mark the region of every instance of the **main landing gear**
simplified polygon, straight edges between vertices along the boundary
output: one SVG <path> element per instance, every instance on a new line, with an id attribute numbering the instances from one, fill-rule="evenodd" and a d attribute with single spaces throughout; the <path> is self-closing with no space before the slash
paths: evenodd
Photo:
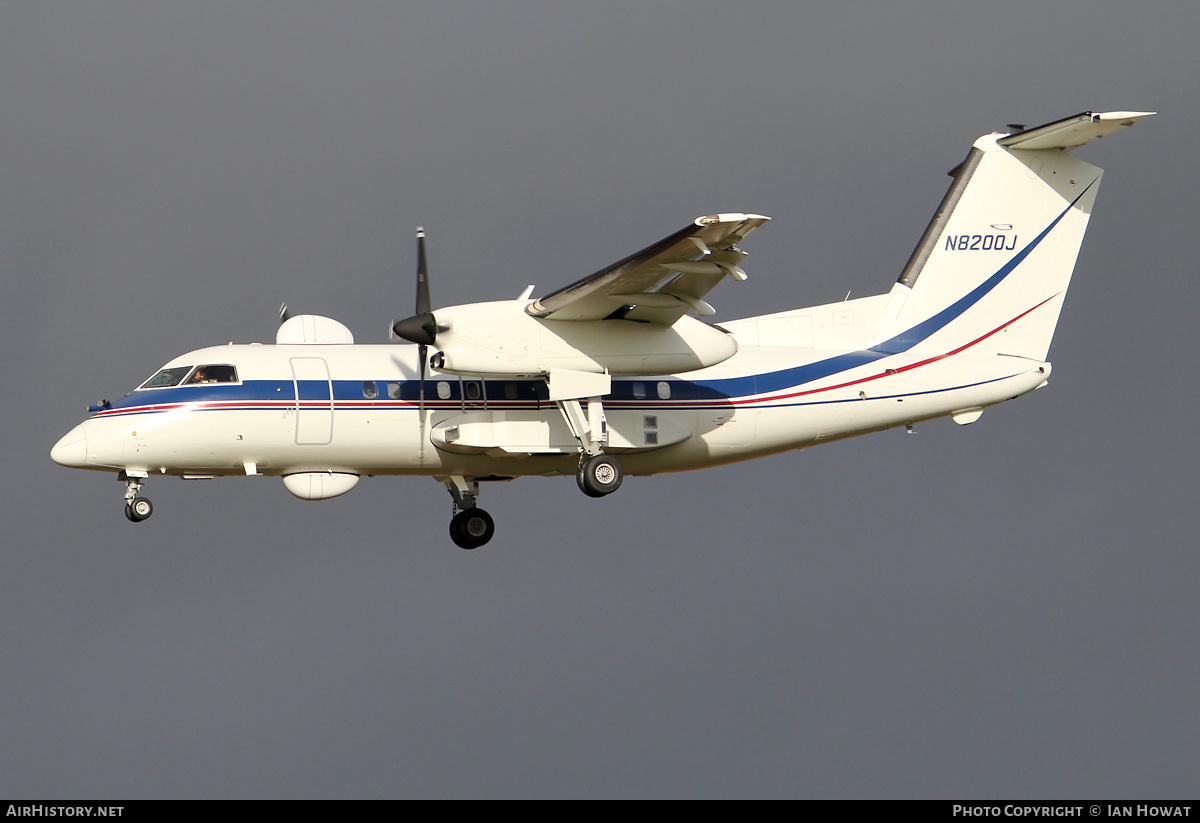
<path id="1" fill-rule="evenodd" d="M 132 522 L 140 522 L 149 518 L 153 513 L 153 505 L 148 498 L 138 496 L 142 486 L 142 478 L 129 476 L 122 472 L 118 475 L 118 479 L 122 479 L 127 483 L 124 495 L 125 503 L 125 516 Z"/>
<path id="2" fill-rule="evenodd" d="M 586 397 L 587 406 L 586 411 L 578 399 L 566 398 L 555 401 L 578 444 L 581 457 L 576 476 L 578 486 L 583 493 L 591 497 L 598 498 L 615 492 L 620 486 L 623 479 L 623 471 L 618 461 L 602 451 L 608 439 L 607 425 L 600 396 Z"/>
<path id="3" fill-rule="evenodd" d="M 455 544 L 464 550 L 472 550 L 482 546 L 491 540 L 495 532 L 494 522 L 490 514 L 476 505 L 476 499 L 479 493 L 477 481 L 460 476 L 455 476 L 448 478 L 440 478 L 453 498 L 456 513 L 452 518 L 449 528 L 450 536 Z"/>

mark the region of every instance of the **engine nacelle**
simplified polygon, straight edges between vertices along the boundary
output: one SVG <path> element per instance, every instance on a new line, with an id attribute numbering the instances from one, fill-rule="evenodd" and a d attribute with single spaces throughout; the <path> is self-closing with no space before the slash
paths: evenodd
<path id="1" fill-rule="evenodd" d="M 648 375 L 686 372 L 718 364 L 736 353 L 738 346 L 733 336 L 686 315 L 670 326 L 619 319 L 576 321 L 545 320 L 532 317 L 524 311 L 526 301 L 508 301 L 438 309 L 437 321 L 446 329 L 438 332 L 435 344 L 440 351 L 433 361 L 434 369 L 455 374 L 533 376 L 560 369 L 620 375 Z"/>
<path id="2" fill-rule="evenodd" d="M 286 475 L 282 479 L 286 489 L 296 497 L 306 500 L 317 500 L 328 499 L 342 495 L 351 490 L 359 480 L 359 476 L 355 474 L 328 471 L 324 472 L 303 472 Z"/>

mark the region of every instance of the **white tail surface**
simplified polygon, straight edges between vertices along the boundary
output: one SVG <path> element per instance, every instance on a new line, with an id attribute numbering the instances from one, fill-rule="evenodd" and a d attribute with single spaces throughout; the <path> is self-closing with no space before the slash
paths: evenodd
<path id="1" fill-rule="evenodd" d="M 1070 150 L 1151 115 L 1147 113 L 1117 112 L 1105 114 L 1087 113 L 1011 135 L 995 134 L 979 138 L 963 163 L 953 173 L 955 180 L 892 291 L 876 329 L 873 349 L 889 353 L 911 350 L 950 351 L 969 347 L 976 354 L 994 353 L 1045 360 L 1091 213 L 1103 171 L 1070 155 Z"/>

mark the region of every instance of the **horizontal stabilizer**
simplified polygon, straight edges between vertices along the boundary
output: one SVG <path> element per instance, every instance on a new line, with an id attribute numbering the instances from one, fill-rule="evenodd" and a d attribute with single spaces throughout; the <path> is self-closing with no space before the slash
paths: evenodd
<path id="1" fill-rule="evenodd" d="M 1121 128 L 1130 126 L 1155 114 L 1155 112 L 1140 112 L 1116 111 L 1099 113 L 1087 112 L 1000 138 L 997 142 L 1002 146 L 1026 150 L 1038 150 L 1056 148 L 1068 151 L 1099 139 Z"/>

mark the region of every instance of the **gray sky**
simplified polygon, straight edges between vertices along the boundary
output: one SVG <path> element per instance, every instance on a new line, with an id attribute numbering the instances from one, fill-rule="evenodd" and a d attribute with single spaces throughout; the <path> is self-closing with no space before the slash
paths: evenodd
<path id="1" fill-rule="evenodd" d="M 664 3 L 179 3 L 173 1 L 0 5 L 0 263 L 4 270 L 4 548 L 0 555 L 0 796 L 15 797 L 1195 797 L 1199 756 L 1196 455 L 1195 253 L 1200 11 L 1191 3 L 936 4 Z M 569 479 L 529 478 L 485 489 L 499 533 L 484 550 L 463 553 L 448 542 L 449 495 L 429 479 L 378 478 L 331 502 L 297 502 L 276 479 L 150 482 L 157 516 L 134 527 L 121 514 L 121 486 L 106 476 L 54 466 L 47 451 L 95 399 L 122 395 L 172 357 L 205 344 L 272 340 L 278 303 L 338 318 L 369 343 L 412 309 L 413 228 L 428 227 L 434 305 L 548 293 L 714 211 L 758 211 L 775 219 L 747 240 L 749 280 L 712 294 L 721 320 L 888 290 L 974 138 L 1011 122 L 1040 123 L 1087 109 L 1159 110 L 1160 116 L 1080 152 L 1107 172 L 1052 351 L 1051 385 L 964 428 L 943 421 L 702 473 L 631 479 L 617 496 L 588 501 Z"/>

